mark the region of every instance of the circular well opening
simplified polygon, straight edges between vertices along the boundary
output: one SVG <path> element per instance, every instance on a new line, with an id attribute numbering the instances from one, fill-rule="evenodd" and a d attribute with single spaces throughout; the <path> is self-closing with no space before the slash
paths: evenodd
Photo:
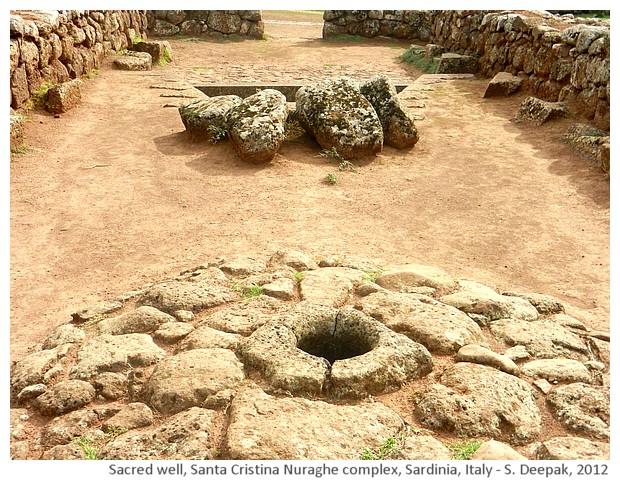
<path id="1" fill-rule="evenodd" d="M 338 336 L 324 332 L 316 332 L 310 333 L 299 339 L 297 346 L 299 349 L 314 356 L 325 358 L 331 364 L 337 361 L 362 355 L 371 351 L 373 348 L 369 339 L 359 334 L 359 331 L 344 332 L 340 331 Z"/>

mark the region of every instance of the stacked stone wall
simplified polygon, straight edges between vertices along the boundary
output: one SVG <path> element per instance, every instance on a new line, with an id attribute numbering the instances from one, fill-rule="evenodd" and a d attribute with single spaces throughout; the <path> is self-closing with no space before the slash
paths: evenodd
<path id="1" fill-rule="evenodd" d="M 99 67 L 107 52 L 124 50 L 132 45 L 133 39 L 146 36 L 147 20 L 146 11 L 130 10 L 67 10 L 51 10 L 49 11 L 12 11 L 10 17 L 10 77 L 11 107 L 17 109 L 23 107 L 31 96 L 36 93 L 44 82 L 59 83 L 80 77 Z"/>
<path id="2" fill-rule="evenodd" d="M 236 35 L 259 39 L 263 38 L 264 30 L 261 13 L 257 10 L 232 10 L 228 11 L 212 10 L 153 10 L 147 12 L 149 33 L 154 36 L 169 36 L 178 34 L 192 37 L 207 36 L 223 36 Z"/>
<path id="3" fill-rule="evenodd" d="M 550 101 L 563 101 L 599 128 L 609 131 L 610 93 L 610 31 L 607 26 L 564 23 L 563 19 L 551 16 L 545 17 L 533 12 L 521 13 L 443 10 L 415 11 L 372 10 L 362 11 L 331 11 L 324 12 L 323 38 L 346 34 L 368 37 L 383 36 L 434 43 L 444 46 L 450 52 L 478 56 L 478 72 L 488 78 L 504 70 L 524 78 L 524 88 L 540 98 Z"/>

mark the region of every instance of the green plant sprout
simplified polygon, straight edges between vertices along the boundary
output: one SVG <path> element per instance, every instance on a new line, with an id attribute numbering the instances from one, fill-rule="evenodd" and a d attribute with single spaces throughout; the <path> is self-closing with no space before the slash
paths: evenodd
<path id="1" fill-rule="evenodd" d="M 477 441 L 470 441 L 464 438 L 458 441 L 446 444 L 447 448 L 452 452 L 452 460 L 467 460 L 471 459 L 471 457 L 478 449 L 481 445 L 481 442 Z"/>
<path id="2" fill-rule="evenodd" d="M 337 175 L 333 173 L 328 173 L 325 178 L 326 178 L 326 182 L 333 185 L 337 183 L 338 179 Z"/>

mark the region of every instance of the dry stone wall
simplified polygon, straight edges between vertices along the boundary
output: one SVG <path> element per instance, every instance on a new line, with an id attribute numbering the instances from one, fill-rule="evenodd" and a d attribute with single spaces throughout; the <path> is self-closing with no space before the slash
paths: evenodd
<path id="1" fill-rule="evenodd" d="M 179 34 L 192 37 L 203 36 L 219 36 L 236 35 L 259 39 L 263 37 L 264 29 L 261 12 L 257 10 L 232 10 L 228 11 L 212 10 L 153 10 L 147 12 L 149 33 L 154 36 L 167 36 Z"/>
<path id="2" fill-rule="evenodd" d="M 130 10 L 51 10 L 47 11 L 12 11 L 10 17 L 10 76 L 11 108 L 22 108 L 32 94 L 36 93 L 44 82 L 59 83 L 78 78 L 98 67 L 106 54 L 111 51 L 119 51 L 130 47 L 134 38 L 145 36 L 147 21 L 146 11 Z"/>
<path id="3" fill-rule="evenodd" d="M 478 56 L 478 72 L 490 78 L 503 70 L 523 78 L 523 87 L 538 97 L 548 101 L 563 101 L 599 128 L 609 131 L 610 91 L 610 29 L 604 25 L 589 25 L 578 23 L 567 23 L 568 19 L 533 12 L 521 13 L 484 11 L 431 10 L 427 11 L 394 11 L 390 10 L 344 11 L 331 10 L 324 13 L 323 38 L 346 34 L 368 37 L 383 36 L 422 41 L 441 45 L 451 52 Z"/>

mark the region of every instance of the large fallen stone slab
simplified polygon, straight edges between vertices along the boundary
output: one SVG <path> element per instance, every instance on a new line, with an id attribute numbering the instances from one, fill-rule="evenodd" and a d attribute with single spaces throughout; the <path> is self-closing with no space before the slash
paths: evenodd
<path id="1" fill-rule="evenodd" d="M 305 129 L 313 135 L 324 150 L 336 152 L 343 159 L 349 159 L 372 156 L 382 150 L 383 142 L 383 131 L 380 120 L 371 103 L 362 95 L 355 81 L 345 77 L 340 78 L 302 87 L 296 92 L 297 118 Z"/>
<path id="2" fill-rule="evenodd" d="M 568 130 L 563 137 L 566 142 L 580 155 L 598 165 L 605 171 L 609 172 L 609 153 L 610 133 L 596 128 L 590 125 L 581 123 L 574 123 Z"/>
<path id="3" fill-rule="evenodd" d="M 285 134 L 285 125 L 288 114 L 286 98 L 281 92 L 273 89 L 264 89 L 252 95 L 230 109 L 226 116 L 226 121 L 228 133 L 233 146 L 241 159 L 250 163 L 261 164 L 271 162 L 284 140 Z"/>
<path id="4" fill-rule="evenodd" d="M 521 78 L 507 72 L 500 72 L 490 81 L 483 96 L 484 98 L 509 96 L 520 90 L 522 84 L 522 80 Z"/>
<path id="5" fill-rule="evenodd" d="M 395 413 L 380 403 L 364 403 L 356 405 L 336 405 L 299 398 L 276 398 L 268 395 L 259 389 L 247 389 L 235 397 L 230 408 L 230 421 L 224 447 L 229 458 L 236 460 L 332 460 L 359 459 L 365 449 L 378 449 L 382 442 L 395 435 L 402 426 L 402 419 Z"/>
<path id="6" fill-rule="evenodd" d="M 157 411 L 164 413 L 176 413 L 194 406 L 201 406 L 207 397 L 214 395 L 222 390 L 234 387 L 244 379 L 243 366 L 232 351 L 219 348 L 189 350 L 167 358 L 159 363 L 148 381 L 147 396 L 150 403 Z"/>
<path id="7" fill-rule="evenodd" d="M 190 102 L 179 107 L 179 113 L 182 121 L 192 141 L 198 141 L 205 140 L 215 143 L 223 139 L 227 136 L 227 131 L 226 116 L 231 108 L 241 103 L 242 99 L 235 95 L 227 95 L 200 99 Z"/>
<path id="8" fill-rule="evenodd" d="M 394 293 L 385 291 L 381 291 L 369 295 L 361 299 L 356 306 L 365 313 L 378 320 L 394 331 L 401 333 L 425 346 L 429 351 L 444 354 L 454 354 L 462 347 L 469 344 L 486 344 L 480 327 L 464 313 L 453 307 L 443 304 L 423 295 Z"/>
<path id="9" fill-rule="evenodd" d="M 418 142 L 419 138 L 418 131 L 412 119 L 403 109 L 400 104 L 396 89 L 387 76 L 383 75 L 378 75 L 368 80 L 360 85 L 360 91 L 370 102 L 375 110 L 380 120 L 383 129 L 384 143 L 395 148 L 400 149 L 411 148 Z"/>
<path id="10" fill-rule="evenodd" d="M 541 434 L 542 428 L 541 414 L 535 401 L 531 386 L 523 380 L 490 367 L 468 363 L 458 363 L 443 372 L 439 378 L 439 382 L 428 387 L 415 402 L 414 413 L 423 425 L 434 430 L 450 432 L 467 437 L 487 437 L 517 445 L 524 445 L 533 441 Z"/>

